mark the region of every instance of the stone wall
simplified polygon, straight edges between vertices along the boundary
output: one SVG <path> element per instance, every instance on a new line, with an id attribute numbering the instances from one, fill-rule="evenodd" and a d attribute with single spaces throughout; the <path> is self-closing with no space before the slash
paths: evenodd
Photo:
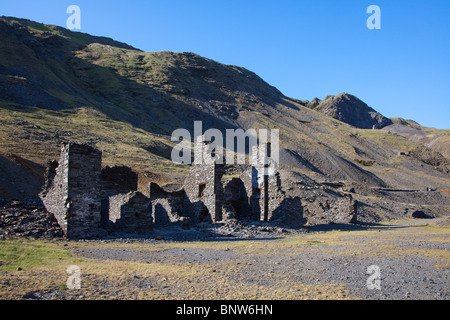
<path id="1" fill-rule="evenodd" d="M 249 202 L 252 212 L 252 217 L 261 221 L 270 221 L 276 210 L 280 210 L 282 202 L 286 199 L 285 193 L 282 189 L 277 164 L 268 157 L 267 146 L 263 144 L 258 146 L 254 146 L 252 154 L 252 166 L 242 174 L 240 178 L 243 182 L 249 198 Z"/>
<path id="2" fill-rule="evenodd" d="M 201 165 L 192 165 L 190 172 L 189 172 L 185 181 L 184 186 L 188 202 L 186 206 L 190 213 L 193 219 L 201 221 L 222 221 L 222 204 L 223 188 L 221 182 L 221 178 L 223 175 L 223 165 L 214 163 L 209 165 L 205 164 Z"/>
<path id="3" fill-rule="evenodd" d="M 106 166 L 101 171 L 100 176 L 100 180 L 102 184 L 101 189 L 103 194 L 107 195 L 111 195 L 121 193 L 126 193 L 130 191 L 137 191 L 138 185 L 138 177 L 137 173 L 133 172 L 131 168 L 124 166 L 116 166 L 112 167 Z"/>
<path id="4" fill-rule="evenodd" d="M 69 146 L 69 170 L 68 174 L 69 188 L 70 208 L 71 220 L 68 225 L 68 233 L 69 237 L 74 238 L 90 237 L 103 234 L 103 230 L 100 229 L 100 207 L 101 209 L 99 182 L 98 178 L 101 171 L 101 162 L 102 152 L 90 146 L 70 143 Z"/>
<path id="5" fill-rule="evenodd" d="M 155 183 L 151 182 L 149 185 L 150 204 L 151 208 L 152 219 L 155 226 L 162 226 L 182 221 L 183 222 L 188 222 L 188 217 L 184 216 L 184 206 L 186 195 L 184 190 L 169 192 L 165 190 Z"/>
<path id="6" fill-rule="evenodd" d="M 111 167 L 107 166 L 102 169 L 99 178 L 100 183 L 99 187 L 101 196 L 101 227 L 109 230 L 111 229 L 110 214 L 111 210 L 115 212 L 120 211 L 120 207 L 123 203 L 115 201 L 112 201 L 112 197 L 118 195 L 120 200 L 120 195 L 126 194 L 130 192 L 137 191 L 138 181 L 138 177 L 137 173 L 133 172 L 131 168 L 124 166 L 117 166 Z M 117 204 L 119 208 L 114 207 Z"/>
<path id="7" fill-rule="evenodd" d="M 296 228 L 303 226 L 304 222 L 302 200 L 298 197 L 293 197 L 290 196 L 282 198 L 284 199 L 279 203 L 277 207 L 272 210 L 272 215 L 269 220 L 275 222 L 278 224 Z"/>
<path id="8" fill-rule="evenodd" d="M 189 215 L 196 221 L 211 221 L 213 222 L 222 220 L 222 209 L 223 187 L 221 181 L 224 171 L 224 164 L 220 164 L 214 160 L 210 161 L 205 159 L 208 155 L 206 150 L 208 150 L 208 141 L 205 141 L 204 136 L 199 136 L 197 142 L 195 152 L 198 157 L 199 153 L 201 158 L 205 160 L 200 164 L 193 164 L 185 180 L 184 189 L 186 193 L 187 201 L 184 208 L 189 211 Z"/>
<path id="9" fill-rule="evenodd" d="M 127 233 L 135 233 L 144 232 L 152 230 L 152 218 L 149 205 L 149 198 L 137 191 L 132 191 L 125 194 L 119 194 L 109 197 L 109 221 L 112 223 L 110 227 L 112 231 Z"/>
<path id="10" fill-rule="evenodd" d="M 231 179 L 226 179 L 222 182 L 223 186 L 223 219 L 229 218 L 244 219 L 246 218 L 251 219 L 253 218 L 251 206 L 250 206 L 248 193 L 243 181 L 239 178 L 233 178 Z"/>
<path id="11" fill-rule="evenodd" d="M 44 189 L 39 195 L 47 211 L 52 213 L 66 236 L 68 233 L 67 220 L 69 216 L 69 212 L 68 169 L 68 154 L 66 148 L 62 148 L 59 161 L 53 161 L 48 163 L 48 167 L 45 176 Z"/>
<path id="12" fill-rule="evenodd" d="M 43 202 L 47 210 L 53 214 L 67 237 L 72 238 L 79 238 L 92 237 L 103 234 L 100 225 L 101 218 L 100 213 L 101 201 L 100 203 L 99 178 L 101 170 L 101 152 L 91 146 L 72 143 L 63 143 L 61 149 L 61 155 L 57 168 L 49 166 L 47 178 L 51 180 L 46 182 L 46 188 L 40 195 Z"/>

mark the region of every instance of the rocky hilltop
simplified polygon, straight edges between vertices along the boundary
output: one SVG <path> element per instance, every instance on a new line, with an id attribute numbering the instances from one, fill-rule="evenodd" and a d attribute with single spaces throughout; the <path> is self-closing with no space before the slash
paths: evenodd
<path id="1" fill-rule="evenodd" d="M 335 96 L 327 96 L 323 101 L 316 98 L 308 104 L 308 107 L 319 111 L 336 119 L 349 124 L 355 127 L 363 129 L 379 129 L 389 125 L 393 124 L 392 120 L 385 117 L 370 107 L 365 103 L 353 95 L 346 93 L 342 93 Z"/>

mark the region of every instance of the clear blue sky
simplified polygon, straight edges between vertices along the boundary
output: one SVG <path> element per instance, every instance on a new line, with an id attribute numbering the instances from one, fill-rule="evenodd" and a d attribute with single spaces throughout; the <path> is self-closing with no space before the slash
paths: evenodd
<path id="1" fill-rule="evenodd" d="M 254 72 L 288 96 L 300 99 L 323 98 L 328 95 L 343 92 L 354 94 L 385 116 L 412 119 L 426 126 L 441 128 L 450 128 L 450 0 L 292 0 L 267 1 L 263 0 L 132 0 L 125 1 L 44 0 L 1 0 L 0 15 L 14 16 L 65 27 L 68 16 L 66 9 L 71 3 L 81 7 L 81 31 L 95 35 L 111 37 L 145 51 L 162 51 L 193 52 L 222 63 L 242 66 Z M 373 4 L 381 8 L 381 30 L 370 30 L 365 26 L 370 14 L 366 14 L 367 7 Z"/>

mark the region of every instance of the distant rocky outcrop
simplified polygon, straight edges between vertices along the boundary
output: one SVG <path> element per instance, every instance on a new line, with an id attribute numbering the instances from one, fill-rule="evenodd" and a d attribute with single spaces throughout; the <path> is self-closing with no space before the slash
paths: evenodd
<path id="1" fill-rule="evenodd" d="M 370 107 L 365 103 L 353 95 L 346 93 L 342 93 L 335 96 L 329 95 L 322 101 L 316 98 L 311 101 L 308 105 L 309 108 L 314 109 L 330 116 L 336 119 L 361 129 L 373 129 L 371 128 L 379 129 L 392 124 L 392 121 Z"/>

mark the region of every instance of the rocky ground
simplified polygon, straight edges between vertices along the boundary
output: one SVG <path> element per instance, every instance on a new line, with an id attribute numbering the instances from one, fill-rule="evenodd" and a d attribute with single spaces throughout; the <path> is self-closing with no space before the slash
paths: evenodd
<path id="1" fill-rule="evenodd" d="M 45 209 L 40 201 L 36 199 L 23 200 L 25 201 L 0 199 L 0 240 L 8 237 L 12 237 L 42 239 L 47 239 L 62 238 L 63 233 L 54 216 Z"/>
<path id="2" fill-rule="evenodd" d="M 449 250 L 449 218 L 443 217 L 434 219 L 407 220 L 386 224 L 313 227 L 296 231 L 266 224 L 243 225 L 232 223 L 213 226 L 203 225 L 196 229 L 168 228 L 156 229 L 150 238 L 131 238 L 124 235 L 101 240 L 67 241 L 52 241 L 51 245 L 70 253 L 72 258 L 45 266 L 0 272 L 0 299 L 242 299 L 387 299 L 391 300 L 418 299 L 446 300 L 450 299 L 449 274 L 450 259 Z M 69 264 L 79 265 L 81 272 L 81 290 L 69 290 L 64 284 L 67 278 L 66 268 Z M 376 265 L 381 275 L 373 280 L 369 277 L 378 275 L 368 272 L 368 266 Z M 375 284 L 374 280 L 380 280 L 380 289 L 369 289 L 366 283 Z"/>

